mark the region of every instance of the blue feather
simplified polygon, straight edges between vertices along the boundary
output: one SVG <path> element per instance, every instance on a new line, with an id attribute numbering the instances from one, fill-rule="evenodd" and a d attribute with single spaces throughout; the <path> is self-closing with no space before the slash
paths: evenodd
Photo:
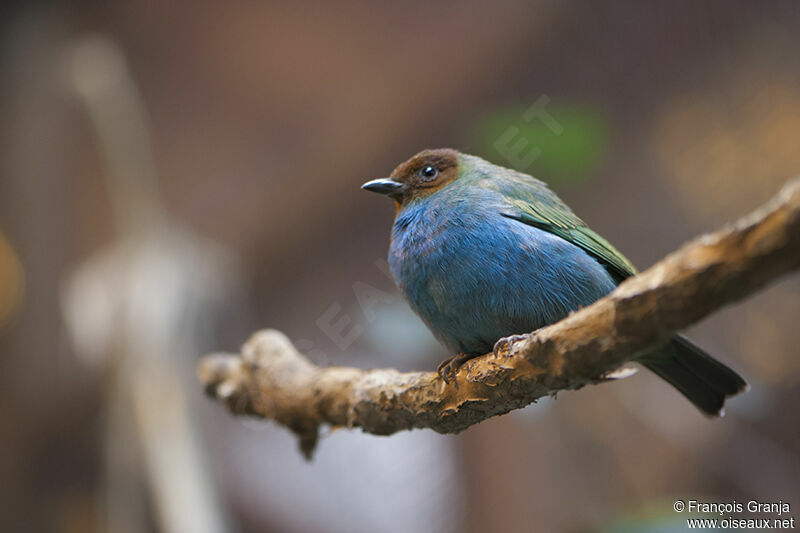
<path id="1" fill-rule="evenodd" d="M 500 194 L 487 188 L 460 186 L 462 182 L 456 181 L 432 195 L 409 203 L 397 216 L 393 229 L 389 257 L 391 271 L 413 309 L 444 344 L 455 352 L 475 354 L 490 351 L 496 339 L 513 334 L 529 332 L 559 320 L 573 310 L 591 303 L 612 290 L 616 283 L 602 264 L 577 246 L 548 232 L 504 216 L 498 205 L 503 202 Z"/>

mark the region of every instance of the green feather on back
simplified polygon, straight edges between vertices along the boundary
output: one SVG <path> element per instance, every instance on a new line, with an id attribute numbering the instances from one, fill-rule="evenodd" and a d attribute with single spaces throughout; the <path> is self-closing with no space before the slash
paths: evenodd
<path id="1" fill-rule="evenodd" d="M 511 172 L 500 180 L 491 180 L 497 189 L 504 195 L 512 209 L 503 215 L 556 235 L 581 248 L 598 260 L 618 282 L 637 273 L 635 267 L 617 250 L 608 241 L 592 230 L 578 217 L 542 182 L 526 175 Z"/>

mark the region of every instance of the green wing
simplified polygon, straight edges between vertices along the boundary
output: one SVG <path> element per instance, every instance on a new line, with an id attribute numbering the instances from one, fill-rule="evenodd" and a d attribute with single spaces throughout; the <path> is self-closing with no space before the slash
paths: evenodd
<path id="1" fill-rule="evenodd" d="M 605 239 L 592 230 L 578 217 L 543 183 L 528 176 L 520 175 L 504 181 L 503 185 L 498 187 L 507 199 L 510 209 L 503 215 L 556 235 L 581 248 L 596 258 L 618 282 L 637 273 L 635 267 Z"/>

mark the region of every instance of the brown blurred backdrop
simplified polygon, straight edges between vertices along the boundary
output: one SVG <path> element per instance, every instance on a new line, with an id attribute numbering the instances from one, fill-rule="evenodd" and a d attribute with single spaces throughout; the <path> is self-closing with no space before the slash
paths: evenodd
<path id="1" fill-rule="evenodd" d="M 430 369 L 444 355 L 381 271 L 393 211 L 390 203 L 358 189 L 422 148 L 450 146 L 508 166 L 515 162 L 499 141 L 509 132 L 539 154 L 523 170 L 549 182 L 585 220 L 644 268 L 692 237 L 749 211 L 800 171 L 800 10 L 796 2 L 420 2 L 390 3 L 152 2 L 125 0 L 110 3 L 6 2 L 0 16 L 0 125 L 0 531 L 90 531 L 595 531 L 684 530 L 674 499 L 787 501 L 800 507 L 800 356 L 800 280 L 795 276 L 693 328 L 692 338 L 748 377 L 753 390 L 731 402 L 725 419 L 707 421 L 671 389 L 646 372 L 621 382 L 559 396 L 448 438 L 423 431 L 381 438 L 341 430 L 326 436 L 313 463 L 303 462 L 289 434 L 267 423 L 237 420 L 204 398 L 194 378 L 194 362 L 206 351 L 236 349 L 256 327 L 282 329 L 319 363 Z M 523 117 L 540 100 L 561 127 L 560 134 Z M 365 313 L 357 294 L 367 286 L 380 302 Z"/>

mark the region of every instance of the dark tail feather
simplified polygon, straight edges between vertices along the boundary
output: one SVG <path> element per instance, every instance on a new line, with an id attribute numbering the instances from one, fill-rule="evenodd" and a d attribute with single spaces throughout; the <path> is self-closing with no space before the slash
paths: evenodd
<path id="1" fill-rule="evenodd" d="M 639 360 L 642 364 L 672 385 L 703 412 L 709 415 L 720 415 L 726 398 L 747 389 L 747 383 L 734 371 L 715 359 L 681 335 L 677 335 L 661 350 L 647 354 Z"/>

